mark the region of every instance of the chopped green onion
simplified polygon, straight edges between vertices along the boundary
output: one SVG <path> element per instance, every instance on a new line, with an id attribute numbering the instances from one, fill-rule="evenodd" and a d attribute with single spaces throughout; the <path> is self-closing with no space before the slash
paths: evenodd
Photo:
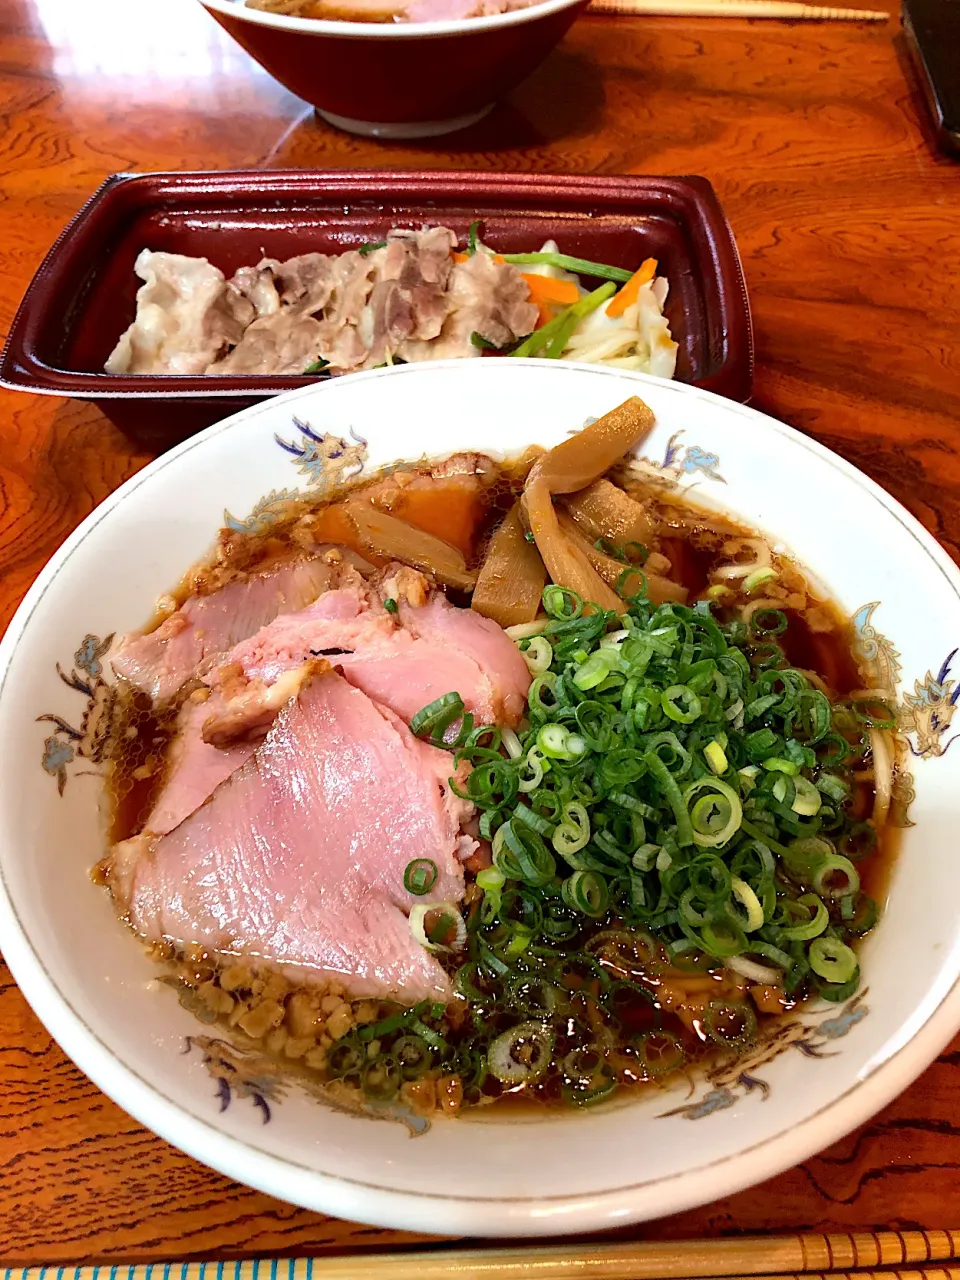
<path id="1" fill-rule="evenodd" d="M 824 858 L 815 869 L 812 882 L 813 886 L 817 893 L 836 899 L 858 891 L 860 884 L 859 876 L 852 862 L 843 856 L 831 854 Z"/>
<path id="2" fill-rule="evenodd" d="M 358 248 L 358 252 L 362 258 L 374 252 L 387 246 L 387 240 L 379 240 L 381 241 L 365 243 Z"/>
<path id="3" fill-rule="evenodd" d="M 506 882 L 504 877 L 500 871 L 494 867 L 490 867 L 482 870 L 476 875 L 476 882 L 479 887 L 487 892 L 500 890 Z"/>
<path id="4" fill-rule="evenodd" d="M 815 816 L 820 810 L 822 802 L 818 791 L 812 782 L 801 776 L 796 776 L 794 780 L 795 792 L 791 807 L 794 812 L 802 816 Z"/>
<path id="5" fill-rule="evenodd" d="M 609 675 L 617 656 L 615 652 L 607 655 L 602 648 L 586 659 L 573 676 L 573 681 L 577 688 L 586 691 L 594 688 L 602 683 Z"/>
<path id="6" fill-rule="evenodd" d="M 862 892 L 854 895 L 854 914 L 847 925 L 848 930 L 855 935 L 861 935 L 867 933 L 877 922 L 879 911 L 877 904 L 873 898 Z"/>
<path id="7" fill-rule="evenodd" d="M 409 924 L 414 937 L 425 949 L 432 951 L 452 951 L 459 950 L 466 940 L 466 927 L 456 903 L 441 901 L 437 902 L 418 903 L 412 907 L 409 917 Z M 433 914 L 437 916 L 428 933 L 426 929 L 426 919 Z M 455 937 L 450 941 L 451 929 Z"/>
<path id="8" fill-rule="evenodd" d="M 782 610 L 771 608 L 758 609 L 751 615 L 750 626 L 755 635 L 768 636 L 781 634 L 787 629 L 788 621 L 786 614 Z"/>
<path id="9" fill-rule="evenodd" d="M 531 792 L 539 788 L 543 781 L 546 765 L 534 746 L 527 753 L 523 760 L 519 762 L 519 768 L 528 770 L 527 774 L 518 778 L 518 789 L 522 792 Z"/>
<path id="10" fill-rule="evenodd" d="M 327 1070 L 333 1078 L 343 1078 L 360 1074 L 367 1059 L 363 1048 L 360 1044 L 340 1041 L 330 1050 L 327 1060 Z"/>
<path id="11" fill-rule="evenodd" d="M 858 861 L 865 857 L 873 851 L 877 841 L 877 835 L 876 830 L 871 823 L 864 822 L 853 825 L 841 835 L 838 844 L 840 851 L 852 861 Z"/>
<path id="12" fill-rule="evenodd" d="M 541 754 L 549 759 L 564 759 L 568 758 L 567 740 L 570 732 L 562 725 L 553 723 L 542 726 L 538 732 L 536 741 L 537 749 Z"/>
<path id="13" fill-rule="evenodd" d="M 768 771 L 774 772 L 775 771 L 791 776 L 799 774 L 799 766 L 794 762 L 781 757 L 770 757 L 762 760 L 762 767 Z"/>
<path id="14" fill-rule="evenodd" d="M 791 941 L 805 941 L 815 938 L 824 932 L 829 923 L 829 913 L 822 900 L 816 894 L 804 894 L 794 903 L 787 901 L 796 916 L 798 923 L 780 928 L 779 933 L 782 938 Z M 799 914 L 802 910 L 806 915 L 805 919 Z"/>
<path id="15" fill-rule="evenodd" d="M 887 702 L 877 699 L 855 700 L 851 705 L 858 720 L 869 727 L 884 730 L 891 730 L 897 727 L 897 713 Z"/>
<path id="16" fill-rule="evenodd" d="M 816 780 L 816 787 L 831 800 L 839 804 L 843 803 L 850 794 L 849 787 L 839 778 L 832 774 L 821 773 Z"/>
<path id="17" fill-rule="evenodd" d="M 445 745 L 456 735 L 455 760 L 471 767 L 448 785 L 478 807 L 480 836 L 492 843 L 493 867 L 476 875 L 476 897 L 462 917 L 437 903 L 423 919 L 423 933 L 431 947 L 461 946 L 464 963 L 450 966 L 456 993 L 469 1010 L 448 1043 L 424 1009 L 378 1039 L 353 1034 L 384 1066 L 370 1077 L 386 1090 L 403 1065 L 398 1038 L 419 1037 L 406 1054 L 412 1063 L 461 1074 L 467 1102 L 496 1091 L 490 1049 L 499 1040 L 510 1089 L 541 1081 L 540 1035 L 564 1048 L 550 1081 L 571 1104 L 585 1107 L 610 1095 L 620 1071 L 606 1050 L 617 1045 L 643 1079 L 683 1062 L 683 1046 L 660 1027 L 647 980 L 669 965 L 699 975 L 729 969 L 748 981 L 779 987 L 791 1001 L 816 993 L 835 1002 L 856 991 L 860 976 L 849 947 L 876 919 L 877 905 L 860 891 L 856 863 L 875 849 L 877 830 L 851 813 L 848 763 L 869 751 L 867 720 L 885 713 L 878 704 L 835 703 L 795 668 L 774 638 L 786 631 L 786 614 L 763 601 L 749 621 L 713 615 L 711 600 L 656 605 L 644 593 L 608 611 L 554 584 L 542 592 L 545 617 L 515 634 L 532 674 L 525 719 L 516 730 L 472 725 L 456 694 L 440 700 L 416 726 Z M 751 1043 L 757 1028 L 752 1002 L 712 1001 L 693 1031 L 736 1052 Z M 353 1083 L 367 1064 L 344 1055 Z M 615 543 L 601 548 L 616 559 L 625 554 Z"/>
<path id="18" fill-rule="evenodd" d="M 750 944 L 751 952 L 768 959 L 785 971 L 791 971 L 794 967 L 795 963 L 791 955 L 772 944 L 751 939 Z"/>
<path id="19" fill-rule="evenodd" d="M 393 614 L 398 614 L 398 604 L 395 598 L 388 597 L 384 599 L 384 606 L 387 611 Z"/>
<path id="20" fill-rule="evenodd" d="M 858 964 L 849 979 L 842 983 L 823 982 L 817 987 L 817 992 L 821 998 L 833 1002 L 843 1002 L 850 998 L 856 991 L 860 984 L 860 970 Z"/>
<path id="21" fill-rule="evenodd" d="M 367 1097 L 374 1101 L 383 1102 L 391 1100 L 398 1094 L 403 1077 L 398 1063 L 387 1057 L 380 1056 L 367 1064 L 363 1069 L 361 1082 L 363 1091 Z"/>
<path id="22" fill-rule="evenodd" d="M 611 1078 L 603 1081 L 595 1088 L 584 1090 L 564 1086 L 562 1093 L 563 1098 L 573 1105 L 582 1108 L 594 1105 L 608 1098 L 617 1088 L 617 1081 Z"/>
<path id="23" fill-rule="evenodd" d="M 511 819 L 503 824 L 497 831 L 492 848 L 494 864 L 508 879 L 521 881 L 535 888 L 541 887 L 553 881 L 556 870 L 555 860 L 538 833 Z"/>
<path id="24" fill-rule="evenodd" d="M 740 904 L 739 909 L 735 909 L 733 916 L 736 921 L 745 932 L 751 932 L 760 928 L 764 922 L 764 915 L 763 908 L 751 885 L 734 876 L 731 880 L 732 902 L 735 898 Z"/>
<path id="25" fill-rule="evenodd" d="M 541 635 L 531 637 L 528 641 L 520 642 L 525 646 L 520 650 L 525 662 L 532 675 L 537 676 L 541 675 L 548 671 L 553 661 L 553 649 L 549 641 Z"/>
<path id="26" fill-rule="evenodd" d="M 694 842 L 694 831 L 684 797 L 669 770 L 655 751 L 648 751 L 644 757 L 644 763 L 658 784 L 663 795 L 673 812 L 677 828 L 677 841 L 679 845 L 684 846 Z"/>
<path id="27" fill-rule="evenodd" d="M 445 734 L 458 721 L 466 720 L 463 700 L 458 693 L 452 692 L 444 695 L 430 703 L 414 715 L 410 722 L 410 729 L 415 736 L 424 738 L 436 745 L 460 745 L 446 743 Z M 471 716 L 470 721 L 471 730 L 473 724 Z"/>
<path id="28" fill-rule="evenodd" d="M 409 1024 L 412 1031 L 425 1041 L 428 1046 L 441 1054 L 449 1052 L 449 1045 L 447 1041 L 431 1028 L 418 1019 L 413 1019 Z"/>
<path id="29" fill-rule="evenodd" d="M 683 801 L 688 806 L 693 842 L 702 847 L 718 847 L 727 843 L 740 828 L 743 814 L 741 799 L 733 789 L 718 778 L 705 777 L 688 785 L 683 794 Z M 691 800 L 701 792 L 705 793 L 691 805 Z"/>
<path id="30" fill-rule="evenodd" d="M 709 1037 L 726 1048 L 741 1049 L 753 1042 L 757 1028 L 756 1016 L 751 1006 L 745 1003 L 735 1002 L 711 1001 L 706 1009 L 703 1020 L 703 1027 Z"/>
<path id="31" fill-rule="evenodd" d="M 401 1077 L 405 1080 L 414 1080 L 425 1074 L 433 1066 L 433 1054 L 422 1037 L 411 1034 L 401 1036 L 392 1046 L 391 1053 L 398 1066 Z M 476 994 L 482 998 L 481 993 Z"/>
<path id="32" fill-rule="evenodd" d="M 584 606 L 584 601 L 576 592 L 555 584 L 551 584 L 544 588 L 542 595 L 542 601 L 545 611 L 551 619 L 556 619 L 562 621 L 572 621 L 582 617 Z"/>
<path id="33" fill-rule="evenodd" d="M 433 860 L 426 858 L 419 858 L 410 862 L 405 869 L 403 879 L 404 888 L 410 893 L 422 896 L 431 890 L 436 883 L 439 874 L 437 866 Z"/>
<path id="34" fill-rule="evenodd" d="M 578 1088 L 584 1090 L 598 1087 L 605 1078 L 604 1065 L 604 1058 L 594 1047 L 573 1049 L 562 1061 L 562 1071 L 567 1080 Z"/>
<path id="35" fill-rule="evenodd" d="M 762 965 L 744 955 L 737 955 L 727 959 L 726 968 L 746 978 L 751 982 L 768 985 L 777 985 L 783 980 L 783 974 L 781 970 Z"/>
<path id="36" fill-rule="evenodd" d="M 728 918 L 706 922 L 702 927 L 700 937 L 703 947 L 708 953 L 721 959 L 737 955 L 746 950 L 747 946 L 745 935 L 739 924 Z"/>
<path id="37" fill-rule="evenodd" d="M 550 837 L 554 830 L 555 824 L 523 803 L 518 803 L 513 812 L 512 817 L 514 821 L 519 821 L 540 834 Z"/>
<path id="38" fill-rule="evenodd" d="M 589 816 L 585 807 L 577 802 L 572 802 L 564 807 L 561 821 L 553 831 L 552 842 L 556 851 L 565 858 L 584 848 L 590 839 L 591 831 Z"/>
<path id="39" fill-rule="evenodd" d="M 810 966 L 814 973 L 832 983 L 845 983 L 852 977 L 857 968 L 857 956 L 850 947 L 835 938 L 825 937 L 818 937 L 811 942 L 808 953 Z"/>
<path id="40" fill-rule="evenodd" d="M 318 357 L 307 365 L 303 371 L 303 375 L 319 374 L 329 367 L 330 362 L 322 357 Z"/>
<path id="41" fill-rule="evenodd" d="M 778 572 L 770 567 L 765 567 L 753 571 L 744 578 L 743 583 L 743 589 L 746 594 L 751 594 L 759 587 L 779 578 Z"/>
<path id="42" fill-rule="evenodd" d="M 702 703 L 692 689 L 685 685 L 671 685 L 661 695 L 661 704 L 664 712 L 671 720 L 684 725 L 689 724 L 699 718 L 702 710 Z"/>
<path id="43" fill-rule="evenodd" d="M 657 1077 L 678 1069 L 684 1064 L 686 1052 L 679 1038 L 671 1032 L 658 1029 L 642 1034 L 634 1043 L 634 1048 L 648 1077 Z"/>
<path id="44" fill-rule="evenodd" d="M 501 1034 L 491 1042 L 488 1053 L 488 1065 L 491 1073 L 504 1084 L 530 1083 L 540 1078 L 548 1069 L 552 1057 L 554 1042 L 554 1033 L 547 1024 L 531 1020 Z"/>
<path id="45" fill-rule="evenodd" d="M 609 888 L 604 878 L 596 871 L 576 871 L 563 882 L 562 889 L 563 900 L 568 906 L 592 918 L 600 918 L 605 914 L 609 901 Z"/>

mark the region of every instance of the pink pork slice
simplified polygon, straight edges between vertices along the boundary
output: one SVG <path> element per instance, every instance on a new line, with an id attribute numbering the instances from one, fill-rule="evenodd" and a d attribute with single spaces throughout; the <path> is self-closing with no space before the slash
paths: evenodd
<path id="1" fill-rule="evenodd" d="M 249 678 L 271 682 L 312 655 L 324 654 L 342 670 L 347 679 L 409 721 L 422 707 L 446 693 L 458 692 L 478 723 L 517 723 L 522 716 L 531 677 L 523 658 L 499 626 L 468 609 L 457 608 L 437 593 L 422 608 L 400 603 L 399 626 L 366 584 L 354 584 L 323 595 L 316 603 L 296 616 L 280 618 L 231 652 L 227 661 L 240 664 Z"/>
<path id="2" fill-rule="evenodd" d="M 419 639 L 446 650 L 469 656 L 481 671 L 491 690 L 492 716 L 486 723 L 506 723 L 515 728 L 523 715 L 532 675 L 516 646 L 498 624 L 469 609 L 456 608 L 443 595 L 434 595 L 424 606 L 416 607 L 402 601 L 398 610 L 402 625 Z"/>
<path id="3" fill-rule="evenodd" d="M 325 650 L 374 649 L 391 644 L 397 632 L 397 622 L 361 580 L 354 580 L 334 590 L 326 591 L 301 612 L 281 615 L 233 648 L 224 659 L 224 665 L 239 664 L 249 679 L 259 679 L 270 685 L 286 672 Z M 218 674 L 214 670 L 207 679 L 207 684 L 218 684 Z M 339 663 L 339 654 L 331 654 L 331 661 Z"/>
<path id="4" fill-rule="evenodd" d="M 202 727 L 213 709 L 212 698 L 204 703 L 185 702 L 178 718 L 177 735 L 171 745 L 167 765 L 167 781 L 144 827 L 155 834 L 162 835 L 172 830 L 188 817 L 237 769 L 255 752 L 257 742 L 240 742 L 224 750 L 207 744 L 202 738 Z"/>
<path id="5" fill-rule="evenodd" d="M 369 611 L 369 595 L 358 580 L 337 590 L 327 591 L 300 613 L 282 615 L 237 646 L 223 658 L 224 665 L 240 664 L 250 678 L 271 686 L 324 649 L 388 643 L 396 631 L 396 623 L 387 610 Z M 227 749 L 209 745 L 203 738 L 203 726 L 212 716 L 222 713 L 227 706 L 218 689 L 219 668 L 208 675 L 208 683 L 214 686 L 206 703 L 185 705 L 178 722 L 178 733 L 169 750 L 165 785 L 144 827 L 155 835 L 164 835 L 195 811 L 215 789 L 256 751 L 258 740 L 240 738 Z"/>
<path id="6" fill-rule="evenodd" d="M 347 680 L 408 722 L 424 706 L 452 690 L 458 692 L 478 723 L 518 722 L 531 677 L 515 646 L 499 627 L 471 611 L 456 608 L 439 595 L 421 608 L 400 605 L 402 628 L 365 583 L 355 582 L 324 594 L 300 613 L 282 616 L 234 648 L 224 659 L 225 664 L 242 666 L 246 676 L 269 686 L 316 655 L 324 655 L 342 671 Z M 154 833 L 163 834 L 196 809 L 223 779 L 253 754 L 257 742 L 238 740 L 226 750 L 202 742 L 203 723 L 225 708 L 215 687 L 204 714 L 190 712 L 181 719 L 181 734 L 188 742 L 174 742 L 163 792 L 146 825 Z M 207 682 L 216 686 L 217 672 L 211 672 Z"/>
<path id="7" fill-rule="evenodd" d="M 206 669 L 221 655 L 281 614 L 296 613 L 331 585 L 339 570 L 320 559 L 303 559 L 268 572 L 236 581 L 208 595 L 191 597 L 156 629 L 145 635 L 137 633 L 123 638 L 110 660 L 116 673 L 160 702 L 172 697 L 188 679 Z"/>
<path id="8" fill-rule="evenodd" d="M 430 900 L 460 900 L 464 874 L 456 856 L 461 822 L 468 810 L 447 787 L 450 756 L 417 740 L 394 714 L 381 708 L 331 670 L 313 678 L 280 714 L 260 748 L 185 822 L 161 839 L 138 835 L 114 849 L 113 888 L 133 927 L 147 939 L 168 938 L 180 945 L 200 944 L 215 951 L 278 964 L 294 980 L 335 981 L 357 996 L 394 996 L 406 1002 L 450 996 L 449 980 L 437 960 L 414 939 L 405 913 L 418 901 L 403 888 L 404 869 L 414 858 L 432 858 L 440 872 Z"/>

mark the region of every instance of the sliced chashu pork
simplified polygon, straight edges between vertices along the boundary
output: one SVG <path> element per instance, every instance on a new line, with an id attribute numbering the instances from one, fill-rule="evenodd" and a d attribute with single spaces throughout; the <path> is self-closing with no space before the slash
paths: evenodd
<path id="1" fill-rule="evenodd" d="M 239 663 L 248 678 L 270 683 L 311 656 L 328 656 L 349 680 L 409 721 L 422 707 L 447 692 L 457 692 L 479 723 L 517 723 L 522 716 L 531 675 L 521 655 L 500 627 L 469 609 L 455 607 L 414 570 L 391 568 L 378 588 L 359 579 L 325 594 L 313 605 L 293 617 L 280 617 L 229 653 L 229 664 Z M 387 611 L 384 596 L 399 604 L 396 615 Z M 216 686 L 216 672 L 208 680 Z"/>
<path id="2" fill-rule="evenodd" d="M 167 781 L 144 826 L 155 834 L 166 834 L 187 818 L 236 770 L 252 755 L 285 704 L 296 694 L 315 666 L 312 662 L 286 672 L 266 689 L 248 685 L 249 695 L 241 692 L 230 705 L 220 691 L 197 690 L 186 699 L 179 713 L 174 737 L 168 749 L 166 764 Z M 218 734 L 204 731 L 222 720 L 229 732 Z M 241 716 L 244 731 L 239 735 L 229 728 Z M 253 705 L 245 705 L 246 695 Z"/>
<path id="3" fill-rule="evenodd" d="M 211 799 L 171 833 L 158 839 L 143 834 L 115 847 L 111 875 L 112 889 L 134 928 L 147 940 L 166 938 L 181 946 L 199 944 L 216 952 L 279 965 L 295 980 L 335 980 L 356 996 L 394 996 L 408 1002 L 449 996 L 449 981 L 439 963 L 413 938 L 405 912 L 418 901 L 403 888 L 404 869 L 414 858 L 432 858 L 440 872 L 430 899 L 459 901 L 463 888 L 459 827 L 470 811 L 449 788 L 450 755 L 417 740 L 400 720 L 330 669 L 313 677 L 281 713 L 256 753 L 212 794 Z"/>
<path id="4" fill-rule="evenodd" d="M 192 677 L 208 669 L 223 654 L 281 614 L 295 613 L 336 582 L 340 569 L 321 558 L 302 559 L 233 582 L 209 594 L 191 596 L 171 615 L 149 634 L 134 633 L 121 639 L 111 658 L 115 673 L 160 702 L 171 698 Z"/>
<path id="5" fill-rule="evenodd" d="M 207 674 L 211 695 L 198 709 L 188 705 L 181 714 L 178 735 L 171 746 L 164 788 L 145 827 L 163 834 L 196 809 L 216 787 L 253 753 L 280 707 L 294 693 L 314 658 L 326 657 L 350 682 L 409 723 L 422 707 L 449 692 L 458 692 L 478 723 L 516 723 L 522 714 L 531 675 L 515 647 L 499 627 L 470 610 L 455 608 L 441 595 L 430 596 L 423 577 L 405 568 L 388 575 L 378 589 L 400 600 L 398 615 L 387 611 L 377 590 L 354 574 L 343 587 L 326 592 L 300 613 L 280 616 L 228 653 L 224 665 Z"/>
<path id="6" fill-rule="evenodd" d="M 175 828 L 206 801 L 220 785 L 252 755 L 256 744 L 245 740 L 223 750 L 204 741 L 203 726 L 212 711 L 206 702 L 196 702 L 188 699 L 179 712 L 176 736 L 170 746 L 166 767 L 168 779 L 147 820 L 146 827 L 155 834 L 165 834 Z"/>
<path id="7" fill-rule="evenodd" d="M 434 594 L 421 607 L 402 600 L 399 605 L 399 616 L 402 624 L 419 642 L 445 654 L 457 653 L 469 658 L 484 675 L 490 686 L 489 716 L 484 722 L 478 718 L 478 723 L 518 724 L 523 715 L 531 679 L 529 668 L 514 644 L 499 625 L 472 610 L 454 607 L 442 595 Z"/>

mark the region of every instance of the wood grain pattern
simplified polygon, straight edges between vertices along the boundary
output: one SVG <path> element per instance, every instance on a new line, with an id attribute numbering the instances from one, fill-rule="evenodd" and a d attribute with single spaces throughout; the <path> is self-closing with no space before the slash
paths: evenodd
<path id="1" fill-rule="evenodd" d="M 960 559 L 960 171 L 930 149 L 924 117 L 907 72 L 896 21 L 871 27 L 725 20 L 583 18 L 543 68 L 483 123 L 462 134 L 421 145 L 380 145 L 335 133 L 258 69 L 192 0 L 149 7 L 124 0 L 4 0 L 0 8 L 0 324 L 5 330 L 30 276 L 62 225 L 109 172 L 127 169 L 378 165 L 544 171 L 703 173 L 714 183 L 738 237 L 753 305 L 757 338 L 756 405 L 828 444 L 887 487 Z M 340 1222 L 285 1206 L 209 1172 L 145 1132 L 88 1083 L 54 1046 L 0 966 L 0 1259 L 7 1264 L 332 1253 L 412 1244 L 415 1238 Z M 623 1235 L 661 1240 L 755 1232 L 950 1226 L 960 1199 L 960 1039 L 916 1085 L 867 1125 L 825 1152 L 763 1186 Z M 147 461 L 89 405 L 3 393 L 0 459 L 0 629 L 47 557 L 98 501 Z"/>
<path id="2" fill-rule="evenodd" d="M 517 1242 L 502 1248 L 414 1249 L 345 1256 L 268 1258 L 134 1264 L 127 1269 L 126 1280 L 156 1280 L 157 1271 L 177 1270 L 179 1280 L 304 1280 L 702 1280 L 750 1280 L 879 1280 L 960 1280 L 960 1267 L 950 1265 L 957 1257 L 960 1235 L 952 1230 L 817 1235 L 808 1233 L 786 1236 L 743 1236 L 722 1240 L 698 1238 L 681 1242 L 636 1240 L 587 1244 L 533 1245 Z M 58 1269 L 58 1280 L 102 1280 L 106 1264 Z M 0 1269 L 0 1280 L 45 1280 L 45 1267 Z"/>

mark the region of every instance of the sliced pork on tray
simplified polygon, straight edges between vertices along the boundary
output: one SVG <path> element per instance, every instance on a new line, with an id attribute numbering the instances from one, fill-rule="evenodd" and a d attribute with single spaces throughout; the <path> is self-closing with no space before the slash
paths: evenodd
<path id="1" fill-rule="evenodd" d="M 243 266 L 230 278 L 207 260 L 143 248 L 133 267 L 140 280 L 135 317 L 108 358 L 105 372 L 122 375 L 197 374 L 220 376 L 341 374 L 399 363 L 510 354 L 589 361 L 674 377 L 678 350 L 664 312 L 669 286 L 652 258 L 631 270 L 567 255 L 551 240 L 535 252 L 501 253 L 482 242 L 479 223 L 472 224 L 462 251 L 451 228 L 390 229 L 384 239 L 338 253 L 308 252 L 284 261 L 265 257 L 255 266 Z"/>

